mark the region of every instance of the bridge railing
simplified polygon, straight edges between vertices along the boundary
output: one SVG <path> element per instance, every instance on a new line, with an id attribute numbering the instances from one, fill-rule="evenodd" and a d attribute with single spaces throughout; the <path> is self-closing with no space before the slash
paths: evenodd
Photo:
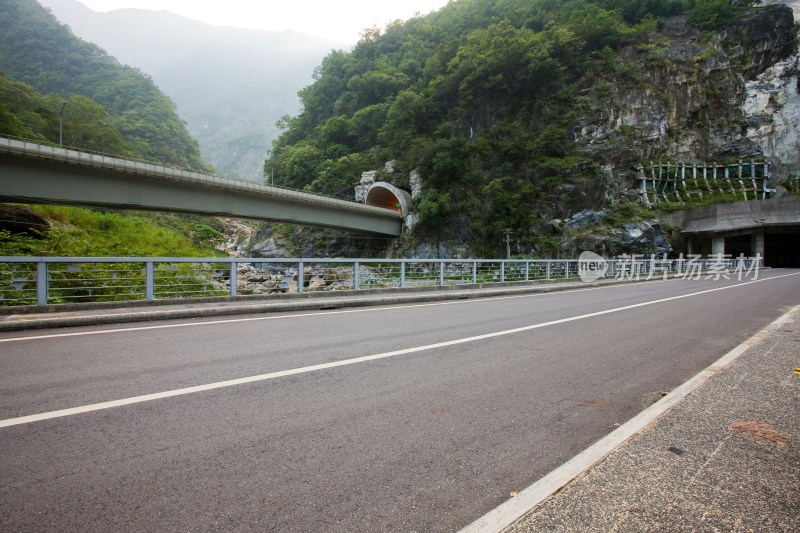
<path id="1" fill-rule="evenodd" d="M 0 306 L 15 306 L 94 302 L 177 300 L 191 298 L 226 297 L 322 292 L 482 286 L 504 283 L 527 283 L 586 279 L 585 265 L 576 259 L 516 259 L 510 260 L 458 259 L 323 259 L 301 258 L 262 259 L 256 258 L 98 258 L 64 257 L 0 257 Z M 730 277 L 758 271 L 761 259 L 718 257 L 714 258 L 666 259 L 665 258 L 624 257 L 604 261 L 604 277 L 626 280 L 651 279 L 669 275 Z"/>

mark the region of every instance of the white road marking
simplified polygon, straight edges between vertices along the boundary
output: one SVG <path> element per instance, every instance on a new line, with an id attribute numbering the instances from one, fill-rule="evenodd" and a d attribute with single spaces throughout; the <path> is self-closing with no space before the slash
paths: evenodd
<path id="1" fill-rule="evenodd" d="M 276 315 L 229 319 L 224 319 L 145 326 L 141 326 L 76 332 L 25 336 L 0 339 L 0 343 L 29 341 L 35 340 L 108 334 L 202 326 L 297 318 L 305 318 L 330 315 L 375 312 L 392 310 L 451 305 L 475 304 L 483 302 L 512 299 L 546 297 L 564 293 L 595 291 L 629 287 L 628 283 L 598 287 L 592 287 L 559 291 L 552 291 L 530 294 L 501 296 L 453 301 L 398 305 L 394 305 L 382 307 L 368 307 L 356 309 L 341 309 L 325 311 L 314 311 L 284 315 Z M 667 280 L 657 280 L 640 282 L 635 286 L 673 281 L 681 281 L 677 277 Z M 767 278 L 763 278 L 755 281 L 763 281 L 795 274 L 786 274 Z"/>
<path id="2" fill-rule="evenodd" d="M 502 531 L 527 514 L 578 476 L 585 472 L 632 437 L 645 429 L 659 417 L 671 409 L 710 378 L 722 370 L 753 346 L 757 346 L 771 333 L 800 314 L 800 306 L 796 306 L 756 334 L 730 351 L 708 367 L 624 424 L 571 459 L 496 508 L 463 529 L 458 533 L 494 533 Z"/>
<path id="3" fill-rule="evenodd" d="M 438 306 L 472 304 L 490 301 L 550 296 L 558 294 L 602 290 L 627 287 L 627 284 L 614 285 L 529 294 L 500 296 L 465 300 L 396 305 L 381 307 L 368 307 L 356 309 L 341 309 L 325 311 L 314 311 L 284 315 L 261 316 L 245 318 L 209 320 L 205 321 L 108 329 L 102 330 L 36 335 L 0 339 L 0 343 L 95 335 L 178 328 L 272 320 L 278 320 L 296 318 L 304 318 L 329 315 L 372 312 Z M 654 283 L 663 283 L 664 279 L 637 283 L 637 286 Z"/>
<path id="4" fill-rule="evenodd" d="M 128 405 L 234 386 L 351 365 L 441 348 L 509 335 L 619 312 L 745 286 L 766 281 L 799 274 L 795 273 L 711 289 L 634 304 L 586 314 L 480 335 L 354 358 L 224 381 L 104 402 L 8 419 L 0 421 L 0 428 L 7 427 L 102 410 Z"/>

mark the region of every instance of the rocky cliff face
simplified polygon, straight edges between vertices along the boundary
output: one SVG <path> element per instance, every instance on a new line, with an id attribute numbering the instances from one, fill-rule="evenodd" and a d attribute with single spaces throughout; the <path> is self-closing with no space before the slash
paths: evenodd
<path id="1" fill-rule="evenodd" d="M 626 67 L 622 73 L 599 81 L 586 90 L 582 105 L 586 112 L 575 128 L 575 142 L 602 168 L 602 176 L 593 184 L 574 184 L 567 200 L 546 213 L 557 218 L 550 228 L 541 228 L 559 242 L 557 254 L 570 257 L 586 249 L 605 254 L 628 253 L 666 253 L 672 250 L 656 214 L 641 212 L 632 220 L 614 223 L 602 216 L 594 223 L 576 228 L 561 224 L 560 217 L 568 221 L 582 213 L 604 213 L 601 209 L 636 200 L 634 190 L 641 166 L 651 161 L 696 162 L 708 161 L 763 160 L 770 162 L 771 186 L 781 190 L 781 183 L 800 172 L 800 93 L 798 89 L 798 41 L 794 15 L 788 4 L 798 13 L 800 2 L 793 1 L 756 9 L 724 32 L 710 38 L 689 25 L 684 17 L 672 19 L 650 39 L 624 47 L 619 53 Z"/>
<path id="2" fill-rule="evenodd" d="M 682 18 L 670 20 L 652 39 L 625 47 L 620 54 L 629 70 L 637 74 L 621 79 L 611 79 L 612 87 L 593 86 L 584 103 L 588 112 L 576 128 L 575 141 L 593 158 L 615 169 L 616 177 L 631 178 L 629 167 L 648 160 L 709 161 L 735 158 L 766 157 L 773 160 L 782 178 L 800 163 L 797 147 L 798 108 L 797 77 L 798 52 L 793 13 L 787 6 L 775 5 L 753 11 L 729 30 L 708 40 Z"/>
<path id="3" fill-rule="evenodd" d="M 798 57 L 795 53 L 787 59 L 778 62 L 761 73 L 745 84 L 745 99 L 742 107 L 746 120 L 746 135 L 760 150 L 764 157 L 773 162 L 774 175 L 782 179 L 797 172 L 800 153 L 800 96 L 797 77 L 798 65 Z"/>

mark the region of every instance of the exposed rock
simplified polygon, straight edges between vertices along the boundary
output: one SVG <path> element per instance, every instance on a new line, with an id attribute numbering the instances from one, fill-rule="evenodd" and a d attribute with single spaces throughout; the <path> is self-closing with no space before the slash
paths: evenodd
<path id="1" fill-rule="evenodd" d="M 788 6 L 793 9 L 794 14 L 796 21 L 800 15 L 800 0 L 767 0 L 764 4 L 783 4 Z"/>
<path id="2" fill-rule="evenodd" d="M 783 6 L 773 6 L 753 11 L 743 20 L 710 42 L 703 42 L 698 30 L 688 25 L 684 16 L 669 20 L 657 38 L 644 45 L 636 43 L 622 49 L 620 55 L 629 67 L 635 68 L 642 78 L 632 83 L 621 80 L 606 88 L 596 87 L 585 96 L 587 112 L 575 128 L 575 141 L 585 147 L 586 152 L 602 164 L 617 163 L 619 168 L 627 169 L 631 164 L 665 157 L 674 160 L 702 161 L 733 156 L 759 155 L 767 149 L 755 134 L 742 135 L 751 127 L 751 117 L 746 109 L 758 108 L 754 116 L 763 116 L 768 112 L 781 113 L 782 107 L 796 99 L 796 80 L 797 39 L 791 10 Z M 772 85 L 766 92 L 773 103 L 770 110 L 763 106 L 764 95 L 754 96 L 755 86 Z M 798 117 L 791 105 L 785 111 L 786 117 Z M 786 67 L 779 67 L 780 62 L 788 62 Z M 753 101 L 745 108 L 748 98 Z"/>
<path id="3" fill-rule="evenodd" d="M 409 178 L 412 198 L 415 199 L 420 193 L 422 189 L 422 182 L 421 177 L 417 169 L 411 171 Z"/>
<path id="4" fill-rule="evenodd" d="M 734 44 L 729 46 L 730 54 L 737 64 L 741 65 L 745 80 L 752 80 L 771 67 L 797 53 L 798 46 L 793 12 L 784 6 L 775 5 L 763 9 L 759 9 L 748 12 L 741 21 L 737 22 L 722 34 L 722 39 Z"/>
<path id="5" fill-rule="evenodd" d="M 312 291 L 320 291 L 325 290 L 326 286 L 328 285 L 326 281 L 324 276 L 320 275 L 316 275 L 309 278 L 307 290 Z"/>
<path id="6" fill-rule="evenodd" d="M 284 281 L 279 284 L 279 289 L 286 293 L 293 294 L 298 292 L 298 281 Z"/>
<path id="7" fill-rule="evenodd" d="M 0 230 L 6 230 L 13 234 L 27 233 L 33 236 L 37 236 L 39 232 L 50 230 L 51 224 L 49 220 L 28 208 L 23 206 L 16 205 L 0 204 Z"/>
<path id="8" fill-rule="evenodd" d="M 575 214 L 564 221 L 563 226 L 568 229 L 575 229 L 597 223 L 605 219 L 608 214 L 608 210 L 594 211 L 587 209 Z"/>
<path id="9" fill-rule="evenodd" d="M 798 55 L 794 55 L 787 60 L 777 63 L 746 84 L 746 95 L 742 108 L 747 121 L 747 137 L 760 147 L 763 154 L 781 168 L 794 169 L 800 168 L 800 93 L 798 93 Z M 786 176 L 789 172 L 783 170 L 781 178 Z"/>
<path id="10" fill-rule="evenodd" d="M 373 170 L 371 171 L 363 172 L 359 183 L 355 187 L 355 201 L 365 203 L 366 196 L 370 188 L 375 182 L 377 178 L 377 171 Z"/>
<path id="11" fill-rule="evenodd" d="M 251 237 L 255 232 L 255 227 L 247 224 L 237 219 L 227 218 L 224 221 L 224 228 L 223 232 L 226 238 L 226 242 L 217 246 L 217 249 L 224 252 L 233 257 L 241 257 L 246 254 L 249 246 Z"/>
<path id="12" fill-rule="evenodd" d="M 624 224 L 618 232 L 619 240 L 626 247 L 644 254 L 655 254 L 657 255 L 668 254 L 672 252 L 672 248 L 658 220 L 653 220 L 649 221 L 643 221 L 638 223 Z"/>
<path id="13" fill-rule="evenodd" d="M 265 240 L 252 245 L 250 252 L 250 257 L 271 258 L 283 258 L 292 257 L 294 254 L 283 245 L 279 243 L 277 237 L 268 237 Z"/>
<path id="14" fill-rule="evenodd" d="M 597 224 L 592 227 L 585 226 L 575 231 L 568 231 L 562 236 L 561 257 L 577 257 L 584 251 L 591 251 L 606 257 L 613 257 L 625 254 L 638 254 L 648 257 L 654 254 L 658 256 L 672 253 L 673 249 L 659 221 L 655 219 L 624 224 L 620 227 L 611 227 L 605 224 Z"/>
<path id="15" fill-rule="evenodd" d="M 424 259 L 453 258 L 468 258 L 472 257 L 468 243 L 459 239 L 448 239 L 442 238 L 433 243 L 426 240 L 407 241 L 403 243 L 396 243 L 399 245 L 395 250 L 393 255 L 399 257 L 410 257 Z"/>

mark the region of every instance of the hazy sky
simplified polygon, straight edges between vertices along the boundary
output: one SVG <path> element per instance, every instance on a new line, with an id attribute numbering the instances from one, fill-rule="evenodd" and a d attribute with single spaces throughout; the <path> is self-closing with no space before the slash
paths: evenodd
<path id="1" fill-rule="evenodd" d="M 267 30 L 294 30 L 316 36 L 332 38 L 343 43 L 354 44 L 363 30 L 376 25 L 382 28 L 390 21 L 398 19 L 405 20 L 417 13 L 424 15 L 447 4 L 447 0 L 78 0 L 94 11 L 104 12 L 122 8 L 135 8 L 168 11 L 210 24 Z"/>

